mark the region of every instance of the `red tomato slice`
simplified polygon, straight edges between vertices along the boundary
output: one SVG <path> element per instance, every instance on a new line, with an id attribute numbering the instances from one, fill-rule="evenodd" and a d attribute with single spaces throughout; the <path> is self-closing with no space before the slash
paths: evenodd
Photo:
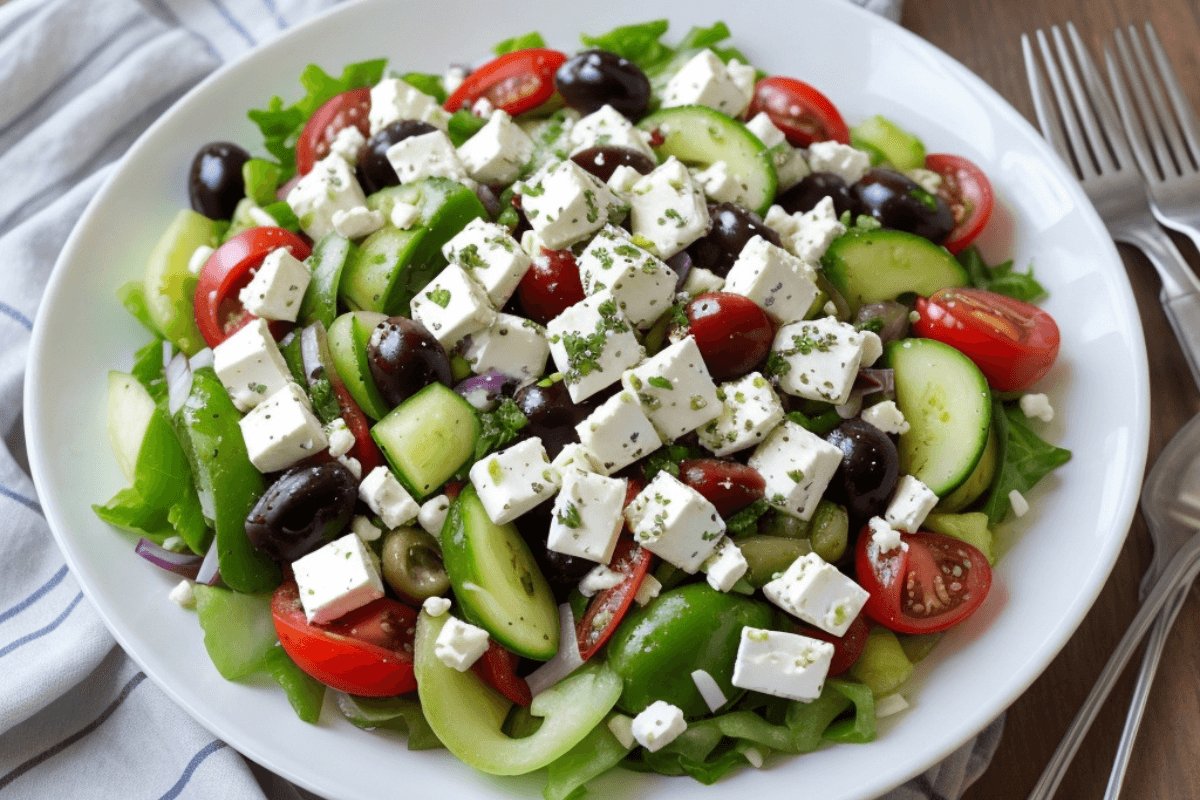
<path id="1" fill-rule="evenodd" d="M 332 142 L 341 130 L 352 125 L 358 128 L 364 137 L 369 137 L 370 88 L 360 88 L 337 95 L 326 102 L 309 118 L 296 144 L 296 168 L 299 175 L 307 174 L 317 162 L 329 155 Z"/>
<path id="2" fill-rule="evenodd" d="M 719 514 L 726 519 L 765 496 L 766 481 L 758 470 L 736 461 L 718 458 L 686 459 L 679 463 L 679 480 L 694 489 L 715 506 Z"/>
<path id="3" fill-rule="evenodd" d="M 413 640 L 418 611 L 386 597 L 376 600 L 328 624 L 308 624 L 299 597 L 298 588 L 294 579 L 289 579 L 276 590 L 272 598 L 272 615 L 281 646 L 303 671 L 332 688 L 366 697 L 390 697 L 417 689 L 413 666 Z"/>
<path id="4" fill-rule="evenodd" d="M 447 100 L 443 108 L 452 113 L 464 107 L 469 107 L 482 98 L 486 98 L 494 108 L 503 110 L 513 117 L 538 107 L 551 98 L 555 92 L 554 75 L 568 57 L 563 53 L 552 49 L 534 48 L 516 51 L 503 55 L 471 73 Z"/>
<path id="5" fill-rule="evenodd" d="M 576 259 L 569 249 L 553 250 L 542 248 L 540 257 L 535 258 L 518 285 L 517 296 L 526 315 L 541 324 L 546 324 L 571 306 L 585 298 Z"/>
<path id="6" fill-rule="evenodd" d="M 205 264 L 201 271 L 194 299 L 195 317 L 201 333 L 209 347 L 215 347 L 254 318 L 244 310 L 237 293 L 251 280 L 253 273 L 270 252 L 280 247 L 289 247 L 293 256 L 302 260 L 310 255 L 311 247 L 296 235 L 282 228 L 270 227 L 255 227 L 240 233 L 219 247 Z"/>
<path id="7" fill-rule="evenodd" d="M 581 656 L 585 662 L 600 649 L 616 629 L 632 603 L 650 566 L 652 555 L 649 551 L 634 543 L 630 537 L 622 536 L 618 542 L 609 568 L 626 576 L 624 581 L 616 586 L 598 593 L 592 600 L 577 627 L 577 638 Z"/>
<path id="8" fill-rule="evenodd" d="M 761 112 L 768 114 L 774 125 L 785 134 L 790 144 L 796 147 L 807 147 L 814 142 L 832 140 L 845 144 L 850 144 L 849 130 L 837 109 L 829 99 L 811 85 L 787 77 L 775 76 L 760 80 L 756 85 L 753 98 L 745 116 L 748 120 Z"/>
<path id="9" fill-rule="evenodd" d="M 501 646 L 493 640 L 489 639 L 488 648 L 472 667 L 475 674 L 509 700 L 516 704 L 528 707 L 532 701 L 532 694 L 527 682 L 516 674 L 516 669 L 520 661 L 520 657 Z"/>
<path id="10" fill-rule="evenodd" d="M 992 572 L 985 556 L 976 548 L 957 539 L 929 532 L 901 533 L 901 540 L 908 548 L 898 547 L 881 554 L 874 543 L 868 527 L 859 536 L 856 555 L 856 574 L 858 583 L 870 593 L 864 611 L 870 618 L 896 632 L 918 634 L 943 631 L 966 619 L 983 603 L 991 586 Z"/>
<path id="11" fill-rule="evenodd" d="M 999 294 L 972 288 L 949 288 L 940 290 L 929 298 L 917 297 L 916 308 L 921 318 L 911 326 L 916 335 L 937 340 L 954 347 L 969 357 L 981 370 L 992 388 L 1001 391 L 1025 390 L 1045 375 L 1053 365 L 1059 351 L 1060 335 L 1058 326 L 1049 314 L 1033 305 Z"/>
<path id="12" fill-rule="evenodd" d="M 854 620 L 843 636 L 839 637 L 808 624 L 800 623 L 795 626 L 796 633 L 833 644 L 835 649 L 828 676 L 833 677 L 846 672 L 861 656 L 866 644 L 870 627 L 864 616 L 860 613 Z"/>
<path id="13" fill-rule="evenodd" d="M 926 156 L 925 168 L 941 174 L 942 182 L 937 193 L 949 206 L 954 216 L 955 227 L 941 244 L 954 255 L 964 249 L 976 238 L 986 225 L 994 206 L 994 192 L 986 175 L 972 162 L 960 156 L 948 154 L 930 154 Z"/>
<path id="14" fill-rule="evenodd" d="M 384 461 L 382 454 L 370 433 L 371 423 L 356 403 L 345 385 L 334 371 L 328 371 L 331 385 L 340 408 L 342 417 L 356 442 L 348 455 L 357 459 L 361 466 L 363 475 L 367 475 L 377 467 L 383 465 Z"/>

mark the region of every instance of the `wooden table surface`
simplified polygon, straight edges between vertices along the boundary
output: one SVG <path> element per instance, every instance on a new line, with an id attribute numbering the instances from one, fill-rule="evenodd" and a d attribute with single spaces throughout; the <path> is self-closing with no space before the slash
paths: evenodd
<path id="1" fill-rule="evenodd" d="M 906 0 L 902 24 L 950 54 L 984 79 L 1037 126 L 1024 69 L 1019 35 L 1072 20 L 1095 58 L 1115 27 L 1152 20 L 1195 108 L 1200 109 L 1200 6 L 1193 0 Z M 1042 676 L 1009 709 L 1004 737 L 989 770 L 965 795 L 968 800 L 1017 800 L 1027 796 L 1136 611 L 1138 582 L 1153 553 L 1148 531 L 1139 513 L 1104 590 L 1076 633 Z M 1168 643 L 1126 779 L 1122 798 L 1200 798 L 1200 627 L 1200 594 L 1194 588 Z M 1200 398 L 1158 300 L 1159 280 L 1141 253 L 1121 246 L 1121 253 L 1132 281 L 1145 330 L 1151 378 L 1152 412 L 1149 464 L 1184 423 L 1200 410 Z M 1058 791 L 1058 799 L 1102 798 L 1124 720 L 1140 654 L 1110 697 Z M 1180 248 L 1195 269 L 1200 259 L 1190 241 L 1176 236 Z"/>

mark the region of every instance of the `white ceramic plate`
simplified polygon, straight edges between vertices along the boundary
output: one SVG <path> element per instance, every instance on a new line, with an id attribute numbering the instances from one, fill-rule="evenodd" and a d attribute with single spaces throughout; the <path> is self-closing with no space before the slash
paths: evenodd
<path id="1" fill-rule="evenodd" d="M 1022 269 L 1032 261 L 1052 296 L 1045 304 L 1063 329 L 1062 356 L 1043 384 L 1058 413 L 1046 436 L 1073 450 L 1075 458 L 1035 491 L 1018 541 L 1000 566 L 992 594 L 980 612 L 945 638 L 905 690 L 913 708 L 883 725 L 878 741 L 866 746 L 840 746 L 751 770 L 706 790 L 689 781 L 616 773 L 602 780 L 603 797 L 744 798 L 795 786 L 825 800 L 873 797 L 941 759 L 993 719 L 1031 683 L 1073 632 L 1107 577 L 1133 513 L 1146 452 L 1148 423 L 1147 372 L 1138 315 L 1116 250 L 1083 194 L 1031 127 L 981 80 L 913 34 L 839 0 L 728 2 L 724 0 L 611 0 L 588 7 L 545 0 L 405 0 L 353 5 L 303 27 L 221 71 L 187 95 L 139 141 L 84 215 L 55 268 L 35 330 L 25 398 L 31 462 L 45 513 L 74 572 L 119 641 L 151 677 L 200 722 L 247 756 L 324 796 L 349 799 L 391 796 L 401 784 L 413 796 L 492 797 L 540 795 L 542 777 L 500 780 L 477 774 L 443 752 L 410 754 L 396 737 L 358 732 L 329 707 L 317 726 L 300 723 L 270 681 L 227 683 L 210 666 L 194 616 L 166 599 L 173 581 L 133 555 L 131 541 L 100 523 L 89 509 L 124 485 L 106 440 L 105 371 L 126 368 L 146 335 L 121 309 L 114 290 L 140 276 L 147 254 L 179 206 L 186 206 L 185 176 L 192 154 L 204 142 L 226 138 L 254 147 L 260 140 L 244 114 L 274 95 L 298 95 L 297 75 L 312 61 L 335 73 L 347 62 L 386 54 L 397 69 L 440 72 L 450 63 L 485 58 L 496 40 L 537 28 L 552 45 L 575 50 L 578 34 L 661 17 L 670 18 L 677 38 L 693 23 L 729 22 L 736 42 L 761 69 L 814 83 L 834 101 L 851 124 L 879 112 L 921 135 L 931 151 L 958 152 L 980 164 L 994 182 L 1000 202 L 982 248 L 990 259 L 1014 257 Z"/>

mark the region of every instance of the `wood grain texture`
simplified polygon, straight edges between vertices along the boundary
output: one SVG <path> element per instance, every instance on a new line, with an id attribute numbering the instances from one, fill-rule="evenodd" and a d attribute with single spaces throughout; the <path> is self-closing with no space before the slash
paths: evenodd
<path id="1" fill-rule="evenodd" d="M 1037 125 L 1021 55 L 1020 34 L 1072 21 L 1097 58 L 1115 26 L 1153 21 L 1194 107 L 1200 109 L 1200 8 L 1194 0 L 998 0 L 965 3 L 960 0 L 907 0 L 902 23 L 971 68 Z M 1047 670 L 1010 709 L 1004 739 L 989 770 L 966 795 L 966 800 L 1016 800 L 1025 799 L 1136 611 L 1138 582 L 1153 552 L 1148 533 L 1139 514 L 1103 592 L 1081 626 Z M 1169 641 L 1154 687 L 1122 795 L 1124 800 L 1200 798 L 1200 679 L 1200 594 L 1194 589 Z M 1158 302 L 1159 281 L 1147 261 L 1136 251 L 1120 248 L 1137 297 L 1146 335 L 1152 386 L 1150 462 L 1188 419 L 1200 410 L 1200 397 Z M 1111 696 L 1056 795 L 1060 798 L 1102 798 L 1137 670 L 1132 666 Z M 1188 240 L 1176 239 L 1195 269 L 1200 258 Z"/>

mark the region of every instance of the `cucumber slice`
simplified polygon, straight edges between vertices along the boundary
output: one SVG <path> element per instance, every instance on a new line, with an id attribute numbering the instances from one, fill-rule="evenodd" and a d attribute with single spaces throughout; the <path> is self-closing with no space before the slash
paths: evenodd
<path id="1" fill-rule="evenodd" d="M 393 286 L 404 269 L 412 262 L 419 243 L 426 233 L 424 227 L 414 227 L 407 230 L 400 230 L 393 227 L 384 227 L 368 236 L 362 243 L 356 257 L 350 260 L 343 272 L 338 290 L 341 297 L 350 307 L 375 312 L 383 312 Z"/>
<path id="2" fill-rule="evenodd" d="M 195 320 L 194 299 L 198 278 L 188 270 L 189 260 L 200 244 L 216 248 L 223 223 L 208 218 L 188 209 L 181 209 L 166 230 L 149 257 L 144 275 L 144 294 L 148 313 L 156 328 L 189 357 L 206 346 Z"/>
<path id="3" fill-rule="evenodd" d="M 131 375 L 111 370 L 108 376 L 107 426 L 112 448 L 118 464 L 127 481 L 133 482 L 139 452 L 156 408 L 154 401 L 147 390 Z"/>
<path id="4" fill-rule="evenodd" d="M 319 320 L 328 331 L 337 316 L 337 298 L 342 274 L 346 265 L 357 257 L 358 247 L 351 241 L 332 232 L 317 243 L 308 260 L 312 278 L 303 298 L 299 314 L 300 325 L 305 326 Z"/>
<path id="5" fill-rule="evenodd" d="M 434 383 L 421 390 L 391 411 L 372 427 L 371 432 L 407 491 L 419 500 L 425 498 L 459 470 L 474 454 L 479 431 L 478 417 L 468 402 L 441 383 Z"/>
<path id="6" fill-rule="evenodd" d="M 833 286 L 845 297 L 853 312 L 865 304 L 893 299 L 908 291 L 927 297 L 940 289 L 967 285 L 969 281 L 966 271 L 948 251 L 924 238 L 907 232 L 879 229 L 866 231 L 854 229 L 834 240 L 822 258 L 823 272 Z"/>
<path id="7" fill-rule="evenodd" d="M 976 365 L 958 350 L 932 339 L 907 339 L 889 343 L 885 348 L 884 364 L 894 370 L 897 404 L 911 427 L 900 438 L 899 451 L 901 472 L 918 478 L 940 497 L 945 497 L 969 479 L 985 452 L 990 431 L 992 406 L 986 380 Z"/>
<path id="8" fill-rule="evenodd" d="M 877 115 L 867 119 L 851 130 L 851 145 L 880 155 L 900 172 L 924 166 L 926 153 L 924 145 L 919 138 L 901 128 L 883 116 Z"/>
<path id="9" fill-rule="evenodd" d="M 725 161 L 730 175 L 738 177 L 740 188 L 734 202 L 764 215 L 774 200 L 778 181 L 771 154 L 766 146 L 740 122 L 712 109 L 702 106 L 683 106 L 660 110 L 646 117 L 637 126 L 643 130 L 660 132 L 663 143 L 654 148 L 659 157 L 674 156 L 688 166 L 705 168 L 719 161 Z"/>
<path id="10" fill-rule="evenodd" d="M 953 513 L 966 508 L 977 499 L 990 487 L 996 471 L 999 453 L 999 441 L 995 424 L 990 427 L 985 449 L 976 467 L 966 481 L 939 502 L 936 510 L 940 513 Z M 987 550 L 976 544 L 981 550 Z"/>
<path id="11" fill-rule="evenodd" d="M 328 330 L 328 339 L 335 367 L 355 402 L 371 418 L 377 420 L 388 414 L 389 407 L 380 394 L 369 371 L 366 346 L 373 329 L 387 317 L 381 313 L 366 311 L 354 311 L 337 317 Z"/>
<path id="12" fill-rule="evenodd" d="M 442 552 L 446 570 L 465 617 L 486 630 L 497 642 L 521 656 L 546 661 L 555 655 L 559 642 L 559 615 L 553 594 L 527 545 L 513 524 L 497 525 L 490 520 L 473 486 L 467 485 L 451 507 L 441 534 Z"/>

